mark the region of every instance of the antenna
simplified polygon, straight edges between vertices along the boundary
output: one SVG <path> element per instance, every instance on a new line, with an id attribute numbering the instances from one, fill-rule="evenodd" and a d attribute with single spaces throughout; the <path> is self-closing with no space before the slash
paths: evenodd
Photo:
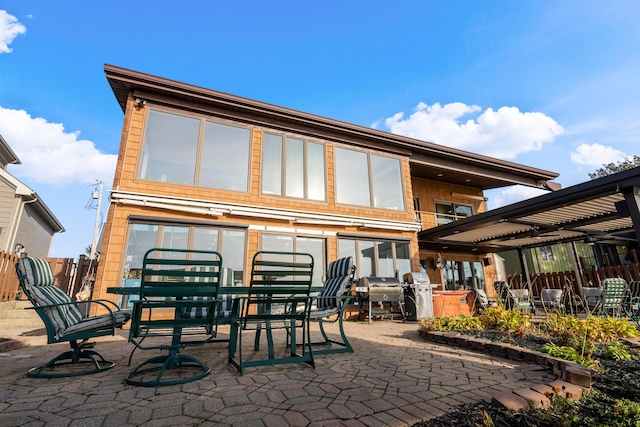
<path id="1" fill-rule="evenodd" d="M 101 206 L 102 194 L 103 182 L 99 180 L 97 184 L 98 188 L 92 192 L 92 199 L 97 199 L 97 207 L 96 218 L 94 227 L 94 231 L 89 260 L 90 259 L 92 260 L 96 258 L 97 243 L 98 241 L 100 225 Z"/>

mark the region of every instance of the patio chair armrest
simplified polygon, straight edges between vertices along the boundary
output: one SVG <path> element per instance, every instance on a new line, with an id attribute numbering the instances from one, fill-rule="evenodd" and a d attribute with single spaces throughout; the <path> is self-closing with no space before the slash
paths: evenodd
<path id="1" fill-rule="evenodd" d="M 72 305 L 77 305 L 77 301 L 71 301 L 67 302 L 63 302 L 55 304 L 41 305 L 29 307 L 25 307 L 25 309 L 36 309 L 51 308 L 55 308 L 63 306 Z"/>

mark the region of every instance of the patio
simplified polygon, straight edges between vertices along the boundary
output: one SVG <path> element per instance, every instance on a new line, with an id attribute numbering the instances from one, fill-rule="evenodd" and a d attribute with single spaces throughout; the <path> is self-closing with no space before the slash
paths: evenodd
<path id="1" fill-rule="evenodd" d="M 554 376 L 537 365 L 505 359 L 429 342 L 419 337 L 417 323 L 385 320 L 369 325 L 365 322 L 345 322 L 345 329 L 354 347 L 355 353 L 316 356 L 316 369 L 300 364 L 247 368 L 242 376 L 227 361 L 227 344 L 219 343 L 188 349 L 189 353 L 201 358 L 212 370 L 211 375 L 200 380 L 182 385 L 151 388 L 125 385 L 124 378 L 147 354 L 135 353 L 130 367 L 126 361 L 133 346 L 127 341 L 128 331 L 121 331 L 114 337 L 101 337 L 96 348 L 116 364 L 115 368 L 98 374 L 72 378 L 48 379 L 26 378 L 27 369 L 42 363 L 65 348 L 66 344 L 45 345 L 45 336 L 27 336 L 30 346 L 0 354 L 0 426 L 41 425 L 105 426 L 118 425 L 163 425 L 324 426 L 409 426 L 441 415 L 464 403 L 488 401 L 497 394 L 554 380 Z M 276 348 L 282 348 L 285 343 L 276 341 Z M 6 331 L 17 336 L 21 331 Z M 277 333 L 274 339 L 285 338 Z M 229 330 L 222 328 L 223 336 Z"/>

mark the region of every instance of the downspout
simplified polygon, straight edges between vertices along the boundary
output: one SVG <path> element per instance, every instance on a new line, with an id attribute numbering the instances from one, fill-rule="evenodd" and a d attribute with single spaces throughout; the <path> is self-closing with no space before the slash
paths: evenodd
<path id="1" fill-rule="evenodd" d="M 13 249 L 15 245 L 15 241 L 19 224 L 24 210 L 24 206 L 31 203 L 38 201 L 38 197 L 33 197 L 33 200 L 26 201 L 20 196 L 20 201 L 17 205 L 16 210 L 16 214 L 12 225 L 11 234 L 8 238 L 6 251 L 13 254 Z"/>

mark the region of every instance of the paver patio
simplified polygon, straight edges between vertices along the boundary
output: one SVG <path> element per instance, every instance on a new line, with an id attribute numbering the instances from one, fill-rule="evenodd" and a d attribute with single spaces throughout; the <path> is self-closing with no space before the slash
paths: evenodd
<path id="1" fill-rule="evenodd" d="M 247 369 L 242 377 L 227 361 L 227 343 L 220 343 L 184 350 L 206 362 L 211 369 L 211 375 L 201 380 L 181 385 L 153 388 L 134 387 L 124 384 L 124 379 L 135 365 L 157 353 L 136 351 L 131 366 L 126 364 L 132 345 L 127 342 L 127 331 L 119 331 L 117 336 L 99 339 L 96 348 L 105 358 L 117 362 L 117 367 L 103 373 L 72 378 L 50 379 L 26 378 L 26 371 L 65 350 L 69 345 L 43 345 L 43 337 L 30 337 L 31 346 L 0 354 L 0 426 L 121 426 L 134 425 L 157 426 L 179 425 L 216 426 L 409 426 L 453 410 L 456 405 L 490 399 L 496 394 L 553 380 L 553 375 L 536 365 L 499 358 L 425 341 L 418 335 L 416 323 L 383 320 L 369 325 L 365 322 L 345 322 L 345 329 L 355 349 L 354 354 L 317 355 L 315 369 L 301 363 Z M 252 349 L 252 343 L 247 341 L 245 348 Z"/>

